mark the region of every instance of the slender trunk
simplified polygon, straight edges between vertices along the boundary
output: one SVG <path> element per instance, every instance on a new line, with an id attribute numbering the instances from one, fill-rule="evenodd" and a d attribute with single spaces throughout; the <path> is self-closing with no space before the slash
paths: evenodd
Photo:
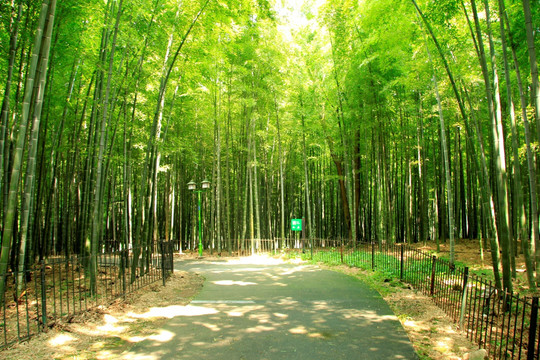
<path id="1" fill-rule="evenodd" d="M 482 231 L 490 241 L 493 267 L 495 282 L 497 288 L 502 290 L 502 285 L 500 275 L 500 252 L 498 223 L 496 217 L 495 205 L 492 188 L 489 179 L 490 179 L 487 162 L 485 156 L 486 152 L 483 139 L 481 128 L 476 118 L 466 87 L 462 86 L 470 108 L 477 138 L 477 143 L 480 148 L 478 152 L 480 156 L 481 164 L 476 166 L 480 169 L 479 174 L 481 187 L 480 188 L 481 199 L 482 201 L 481 209 L 484 215 L 482 219 L 486 220 L 481 225 Z M 480 59 L 483 53 L 483 43 L 478 43 L 477 41 L 465 7 L 462 2 L 462 7 L 464 11 L 470 32 L 474 43 L 478 58 Z M 472 133 L 467 129 L 468 136 Z M 470 148 L 474 150 L 474 145 Z"/>
<path id="2" fill-rule="evenodd" d="M 250 166 L 248 169 L 249 187 L 249 199 L 250 215 L 249 213 L 250 221 L 250 228 L 251 250 L 251 254 L 254 255 L 255 253 L 254 238 L 255 240 L 254 219 L 254 207 L 253 182 L 253 178 L 252 174 L 254 169 Z"/>
<path id="3" fill-rule="evenodd" d="M 217 155 L 216 164 L 216 224 L 215 228 L 217 240 L 217 247 L 218 253 L 220 256 L 222 251 L 221 234 L 221 181 L 222 183 L 221 174 L 221 138 L 219 122 L 219 111 L 218 107 L 219 105 L 219 96 L 220 90 L 218 86 L 219 80 L 219 74 L 216 81 L 215 108 L 214 118 L 215 116 L 216 140 L 216 157 Z"/>
<path id="4" fill-rule="evenodd" d="M 96 170 L 96 180 L 92 219 L 91 248 L 90 273 L 90 284 L 92 295 L 97 291 L 96 277 L 97 275 L 97 261 L 99 242 L 99 237 L 101 232 L 103 209 L 103 193 L 104 183 L 103 178 L 107 175 L 103 173 L 104 167 L 104 154 L 106 145 L 107 131 L 107 123 L 109 115 L 108 111 L 113 70 L 114 58 L 120 18 L 123 12 L 122 5 L 122 0 L 120 0 L 118 7 L 114 33 L 111 46 L 111 50 L 105 95 L 102 112 L 99 141 L 99 146 Z"/>
<path id="5" fill-rule="evenodd" d="M 525 19 L 525 26 L 530 67 L 531 71 L 533 105 L 535 110 L 535 114 L 537 134 L 537 141 L 540 141 L 540 84 L 538 74 L 538 69 L 535 46 L 535 31 L 533 28 L 532 17 L 529 0 L 522 0 Z M 539 247 L 540 248 L 539 244 L 536 244 L 538 253 L 540 252 Z M 540 261 L 539 256 L 537 253 L 537 261 Z"/>
<path id="6" fill-rule="evenodd" d="M 4 168 L 5 164 L 4 161 L 6 150 L 6 136 L 9 120 L 10 101 L 11 91 L 11 86 L 13 75 L 14 65 L 16 57 L 18 32 L 20 20 L 22 15 L 23 1 L 19 1 L 17 16 L 13 23 L 13 27 L 11 28 L 11 32 L 9 50 L 9 56 L 6 82 L 6 86 L 4 90 L 4 96 L 1 109 L 0 118 L 0 215 L 3 208 L 3 201 L 4 173 Z"/>
<path id="7" fill-rule="evenodd" d="M 511 80 L 510 73 L 511 71 L 508 60 L 506 36 L 505 32 L 504 19 L 505 7 L 504 0 L 499 0 L 499 27 L 502 45 L 505 75 L 507 101 L 509 108 L 509 113 L 512 143 L 513 166 L 513 177 L 514 207 L 513 226 L 516 227 L 515 232 L 517 239 L 522 245 L 526 246 L 527 238 L 527 230 L 526 213 L 523 198 L 523 194 L 521 174 L 521 169 L 518 152 L 519 150 L 517 128 L 514 107 L 514 103 L 511 88 Z M 535 285 L 533 269 L 528 267 L 527 275 L 529 281 L 529 285 L 532 289 Z M 515 258 L 517 254 L 517 246 L 513 243 L 513 254 L 511 254 L 513 274 L 515 278 Z"/>
<path id="8" fill-rule="evenodd" d="M 258 182 L 258 167 L 257 152 L 256 145 L 257 147 L 256 137 L 256 133 L 255 118 L 252 118 L 252 141 L 251 139 L 253 157 L 252 176 L 251 186 L 253 187 L 253 192 L 255 211 L 255 221 L 256 239 L 259 240 L 261 239 L 260 218 L 259 195 Z"/>
<path id="9" fill-rule="evenodd" d="M 492 93 L 491 83 L 488 72 L 487 64 L 476 6 L 475 0 L 471 0 L 479 50 L 479 59 L 484 79 L 489 115 L 492 121 L 492 134 L 494 149 L 494 159 L 496 163 L 495 172 L 498 209 L 496 218 L 497 224 L 497 229 L 502 248 L 503 282 L 503 286 L 507 291 L 511 291 L 512 287 L 510 276 L 510 235 L 509 228 L 507 187 L 506 168 L 506 164 L 504 150 L 504 135 L 502 129 L 502 125 L 499 90 L 498 83 L 498 76 L 496 68 L 496 61 L 492 41 L 489 22 L 489 9 L 486 2 L 486 15 L 488 26 L 488 34 L 490 41 L 490 47 L 492 59 L 493 75 L 493 83 L 495 87 L 495 94 Z"/>
<path id="10" fill-rule="evenodd" d="M 522 245 L 525 253 L 528 272 L 528 277 L 533 276 L 538 287 L 539 282 L 538 275 L 540 268 L 540 240 L 537 195 L 537 178 L 536 167 L 532 150 L 531 141 L 532 137 L 531 128 L 527 115 L 527 102 L 521 78 L 518 57 L 517 59 L 516 45 L 513 39 L 509 24 L 508 18 L 505 11 L 504 18 L 509 30 L 508 34 L 511 46 L 514 68 L 516 72 L 516 79 L 520 96 L 521 116 L 524 127 L 524 133 L 526 148 L 529 186 L 530 214 L 532 226 L 530 242 Z"/>
<path id="11" fill-rule="evenodd" d="M 272 223 L 272 219 L 274 214 L 270 211 L 271 207 L 271 203 L 272 181 L 273 177 L 268 177 L 269 170 L 273 161 L 273 157 L 268 155 L 269 151 L 265 150 L 264 153 L 265 166 L 264 169 L 264 178 L 266 198 L 266 207 L 265 211 L 267 215 L 266 218 L 267 221 L 266 238 L 270 240 L 274 238 L 274 233 Z M 270 112 L 267 116 L 266 134 L 269 132 L 270 118 Z M 272 146 L 272 154 L 275 147 L 275 146 Z M 275 145 L 275 140 L 273 144 Z"/>
<path id="12" fill-rule="evenodd" d="M 19 278 L 17 294 L 22 290 L 22 278 L 25 268 L 24 264 L 26 251 L 27 240 L 30 231 L 28 226 L 32 210 L 36 173 L 36 158 L 38 147 L 38 139 L 40 131 L 41 115 L 47 76 L 50 49 L 52 32 L 54 25 L 54 21 L 56 4 L 56 0 L 51 0 L 45 33 L 43 39 L 42 52 L 40 56 L 40 64 L 38 84 L 36 90 L 36 96 L 33 114 L 32 125 L 32 131 L 30 137 L 26 174 L 24 195 L 23 197 L 21 215 L 21 235 L 19 253 Z"/>
<path id="13" fill-rule="evenodd" d="M 275 93 L 274 94 L 274 100 L 276 115 L 276 121 L 277 135 L 279 158 L 280 170 L 280 204 L 281 226 L 280 240 L 279 247 L 282 247 L 281 241 L 285 238 L 285 215 L 284 184 L 283 159 L 282 145 L 280 133 L 279 114 L 279 110 Z"/>
<path id="14" fill-rule="evenodd" d="M 127 117 L 124 122 L 124 150 L 123 177 L 123 190 L 124 222 L 124 234 L 122 244 L 120 248 L 121 258 L 121 277 L 128 265 L 127 261 L 128 249 L 132 249 L 133 245 L 133 222 L 132 203 L 132 193 L 131 180 L 132 176 L 131 171 L 131 147 L 132 129 L 130 128 L 128 133 L 127 122 Z M 122 285 L 125 287 L 125 283 Z"/>
<path id="15" fill-rule="evenodd" d="M 344 179 L 345 177 L 342 158 L 337 155 L 334 150 L 333 142 L 332 138 L 328 136 L 327 138 L 327 142 L 329 146 L 331 156 L 336 168 L 339 179 L 338 179 L 340 190 L 341 201 L 345 223 L 346 223 L 347 227 L 348 239 L 352 238 L 351 225 L 351 220 L 349 208 L 346 188 Z"/>
<path id="16" fill-rule="evenodd" d="M 0 274 L 7 274 L 8 262 L 15 229 L 15 222 L 18 199 L 18 191 L 22 164 L 22 160 L 30 114 L 30 103 L 34 97 L 33 95 L 34 81 L 38 68 L 38 61 L 42 50 L 42 46 L 45 42 L 44 35 L 45 23 L 49 16 L 49 12 L 50 8 L 48 0 L 44 0 L 42 4 L 38 27 L 35 36 L 33 51 L 26 80 L 25 93 L 18 133 L 15 151 L 13 157 L 12 170 L 9 185 L 9 193 L 6 205 L 6 210 L 4 214 L 4 219 L 2 237 L 2 244 L 0 254 Z M 0 279 L 0 303 L 4 301 L 5 283 L 5 279 Z"/>
<path id="17" fill-rule="evenodd" d="M 451 183 L 450 178 L 450 172 L 448 151 L 444 118 L 439 91 L 437 77 L 436 79 L 435 67 L 432 68 L 433 73 L 432 80 L 436 96 L 438 106 L 440 125 L 441 146 L 442 150 L 444 170 L 446 186 L 446 192 L 448 205 L 447 207 L 448 211 L 450 254 L 450 264 L 453 265 L 455 261 L 455 250 L 454 227 L 454 210 L 452 202 L 453 200 Z M 414 0 L 412 0 L 417 9 L 418 12 L 424 21 L 433 39 L 435 40 L 434 35 L 429 25 Z M 431 55 L 427 46 L 427 38 L 426 41 L 426 47 L 431 64 L 432 62 Z M 445 60 L 445 66 L 448 72 L 450 71 Z M 442 50 L 441 52 L 437 41 L 437 47 L 442 55 Z"/>
<path id="18" fill-rule="evenodd" d="M 229 256 L 232 255 L 232 244 L 231 223 L 232 203 L 230 195 L 231 181 L 230 182 L 231 174 L 230 163 L 231 159 L 230 159 L 233 152 L 229 145 L 229 142 L 231 134 L 230 128 L 232 111 L 231 96 L 231 87 L 232 77 L 229 73 L 228 89 L 227 94 L 228 92 L 228 108 L 226 130 L 225 129 L 226 138 L 225 143 L 226 141 L 227 157 L 226 156 L 225 196 L 226 227 L 227 249 Z"/>
<path id="19" fill-rule="evenodd" d="M 307 159 L 306 150 L 306 144 L 305 131 L 306 133 L 305 120 L 303 110 L 303 102 L 300 97 L 300 104 L 302 111 L 301 117 L 302 129 L 303 151 L 304 174 L 305 184 L 304 182 L 305 190 L 305 197 L 307 212 L 307 229 L 309 241 L 311 245 L 313 231 L 312 226 L 311 205 L 309 188 L 308 171 Z"/>
<path id="20" fill-rule="evenodd" d="M 336 59 L 334 45 L 331 37 L 330 42 L 331 46 L 333 63 L 333 75 L 336 86 L 338 103 L 336 110 L 340 131 L 341 140 L 343 147 L 343 161 L 344 169 L 346 197 L 347 199 L 346 204 L 349 221 L 346 223 L 349 227 L 349 238 L 352 242 L 354 247 L 356 245 L 357 238 L 356 233 L 356 215 L 354 209 L 353 169 L 353 160 L 350 156 L 350 151 L 348 145 L 348 141 L 347 137 L 349 132 L 347 131 L 344 117 L 343 100 L 341 85 L 338 76 L 338 65 Z"/>
<path id="21" fill-rule="evenodd" d="M 437 79 L 434 71 L 432 79 L 436 95 L 438 107 L 440 124 L 441 144 L 443 156 L 444 170 L 446 187 L 448 218 L 449 224 L 448 223 L 450 250 L 450 264 L 453 265 L 455 261 L 455 250 L 454 227 L 454 211 L 452 201 L 452 190 L 450 176 L 449 158 L 447 145 L 445 125 Z"/>
<path id="22" fill-rule="evenodd" d="M 376 175 L 376 195 L 375 193 L 376 213 L 375 217 L 376 225 L 376 231 L 379 248 L 382 246 L 383 241 L 387 241 L 387 235 L 385 232 L 384 222 L 386 222 L 381 219 L 387 219 L 387 214 L 385 214 L 386 207 L 384 205 L 385 198 L 384 195 L 384 173 L 382 155 L 382 140 L 380 134 L 377 134 L 376 139 L 377 137 L 376 147 L 377 145 L 376 158 L 376 166 L 377 170 Z"/>
<path id="23" fill-rule="evenodd" d="M 424 174 L 425 145 L 424 138 L 423 109 L 422 104 L 421 93 L 418 97 L 419 105 L 419 121 L 417 131 L 418 145 L 417 149 L 418 163 L 419 191 L 419 210 L 420 214 L 419 218 L 420 234 L 420 241 L 426 243 L 428 236 L 428 226 L 427 199 L 428 201 L 427 192 L 427 180 Z"/>

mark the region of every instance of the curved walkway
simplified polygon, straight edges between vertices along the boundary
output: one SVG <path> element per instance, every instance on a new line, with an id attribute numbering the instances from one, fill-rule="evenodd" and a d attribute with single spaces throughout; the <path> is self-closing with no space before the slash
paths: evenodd
<path id="1" fill-rule="evenodd" d="M 203 289 L 187 307 L 173 307 L 169 309 L 171 319 L 164 323 L 162 330 L 164 337 L 144 341 L 132 347 L 129 352 L 124 354 L 124 359 L 362 359 L 418 359 L 400 323 L 379 294 L 357 279 L 340 273 L 321 269 L 315 266 L 288 264 L 266 259 L 266 264 L 259 264 L 256 257 L 232 260 L 184 260 L 176 263 L 176 268 L 202 274 L 206 279 Z"/>

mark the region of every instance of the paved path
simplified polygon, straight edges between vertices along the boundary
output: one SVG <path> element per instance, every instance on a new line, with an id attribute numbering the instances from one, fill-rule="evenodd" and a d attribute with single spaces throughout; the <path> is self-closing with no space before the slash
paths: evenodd
<path id="1" fill-rule="evenodd" d="M 354 277 L 312 266 L 278 263 L 258 264 L 252 259 L 228 260 L 204 260 L 186 260 L 176 264 L 177 269 L 193 271 L 203 275 L 206 279 L 203 289 L 188 307 L 170 307 L 169 312 L 171 319 L 164 323 L 160 335 L 137 343 L 123 358 L 130 359 L 333 359 L 418 359 L 399 321 L 379 295 Z"/>

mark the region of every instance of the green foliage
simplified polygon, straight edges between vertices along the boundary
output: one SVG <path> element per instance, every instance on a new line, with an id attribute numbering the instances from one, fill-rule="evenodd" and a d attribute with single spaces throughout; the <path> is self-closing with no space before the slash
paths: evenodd
<path id="1" fill-rule="evenodd" d="M 104 198 L 103 237 L 125 238 L 127 191 L 131 194 L 132 221 L 150 221 L 142 216 L 150 201 L 144 178 L 150 160 L 159 152 L 161 169 L 156 176 L 156 238 L 165 236 L 165 220 L 174 222 L 173 237 L 184 245 L 193 240 L 193 205 L 185 187 L 186 179 L 206 177 L 217 183 L 217 129 L 221 140 L 221 227 L 231 227 L 229 238 L 240 239 L 251 228 L 251 187 L 258 185 L 263 238 L 276 237 L 282 217 L 306 216 L 307 201 L 313 205 L 315 236 L 322 238 L 349 237 L 344 211 L 347 205 L 358 217 L 358 241 L 419 241 L 422 226 L 431 239 L 443 236 L 445 199 L 440 173 L 441 154 L 437 105 L 431 79 L 435 72 L 439 80 L 444 115 L 447 120 L 453 177 L 457 182 L 460 160 L 464 167 L 461 214 L 468 223 L 457 230 L 465 233 L 482 216 L 477 169 L 479 150 L 474 135 L 456 131 L 465 125 L 445 70 L 410 0 L 351 1 L 328 0 L 318 9 L 320 1 L 306 0 L 297 6 L 290 2 L 262 0 L 212 0 L 194 26 L 171 70 L 163 105 L 158 103 L 159 88 L 173 55 L 204 0 L 124 0 L 115 46 L 112 45 L 118 0 L 77 2 L 73 0 L 59 2 L 50 63 L 40 150 L 40 167 L 35 194 L 35 233 L 37 237 L 79 250 L 88 227 L 92 206 L 88 200 L 94 194 L 96 157 L 106 89 L 110 81 L 105 158 L 109 164 L 103 177 L 110 186 Z M 466 89 L 472 104 L 466 113 L 479 119 L 483 134 L 490 133 L 484 89 L 476 52 L 461 1 L 419 1 L 449 61 L 460 91 Z M 7 138 L 12 138 L 18 120 L 28 59 L 40 1 L 24 3 L 16 64 L 18 73 L 13 80 Z M 507 3 L 510 25 L 521 69 L 529 69 L 521 3 Z M 9 27 L 14 13 L 7 2 L 0 5 L 0 96 L 5 89 Z M 216 227 L 216 187 L 205 201 L 204 225 Z M 371 258 L 356 252 L 343 259 L 350 265 L 371 269 Z M 302 140 L 305 136 L 311 198 L 307 200 Z M 396 258 L 377 255 L 378 270 L 390 269 Z M 336 263 L 341 255 L 337 250 L 315 260 Z M 522 124 L 518 127 L 521 164 L 525 164 Z M 499 35 L 494 33 L 498 63 L 501 55 Z M 211 230 L 204 246 L 217 243 Z M 532 75 L 521 71 L 526 87 Z M 55 226 L 45 225 L 56 211 Z M 152 127 L 160 115 L 160 133 Z M 408 270 L 427 272 L 429 265 Z M 430 214 L 423 224 L 421 209 Z M 485 149 L 488 163 L 492 161 L 489 147 Z M 534 20 L 540 10 L 533 5 Z M 281 189 L 284 194 L 284 206 L 281 210 Z M 255 164 L 258 178 L 252 180 Z M 284 179 L 283 190 L 280 181 L 282 168 Z M 40 247 L 52 250 L 52 243 Z"/>

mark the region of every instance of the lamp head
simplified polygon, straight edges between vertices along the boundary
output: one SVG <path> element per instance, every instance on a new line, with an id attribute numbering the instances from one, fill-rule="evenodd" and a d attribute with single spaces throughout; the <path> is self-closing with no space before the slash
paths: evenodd
<path id="1" fill-rule="evenodd" d="M 209 181 L 205 179 L 205 180 L 202 181 L 202 189 L 206 189 L 210 188 L 210 183 Z"/>

